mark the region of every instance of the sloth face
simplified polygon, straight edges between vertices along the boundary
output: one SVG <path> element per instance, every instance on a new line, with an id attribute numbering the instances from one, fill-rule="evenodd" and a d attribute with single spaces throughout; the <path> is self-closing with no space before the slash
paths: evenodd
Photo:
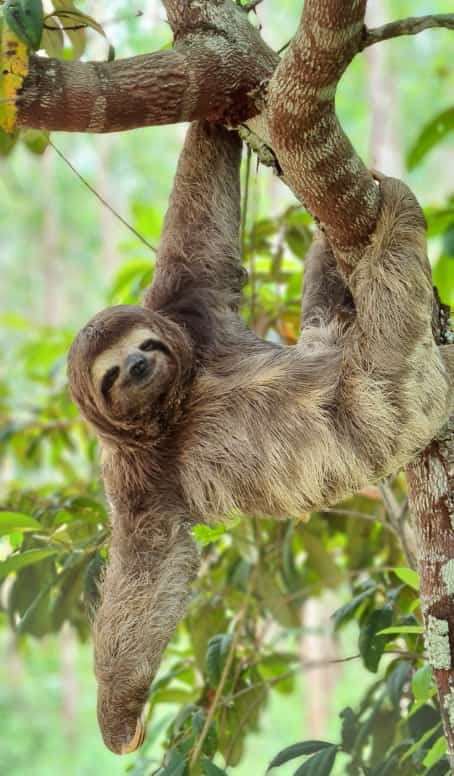
<path id="1" fill-rule="evenodd" d="M 140 306 L 118 305 L 100 312 L 79 332 L 71 346 L 68 356 L 68 373 L 70 392 L 83 415 L 103 438 L 122 442 L 159 433 L 179 410 L 192 380 L 194 365 L 194 354 L 192 342 L 184 327 L 168 317 Z M 152 422 L 158 420 L 158 426 Z"/>
<path id="2" fill-rule="evenodd" d="M 176 373 L 176 361 L 171 349 L 164 341 L 160 334 L 148 327 L 139 327 L 133 329 L 102 353 L 95 361 L 92 367 L 92 380 L 97 392 L 115 417 L 122 418 L 130 418 L 135 415 L 140 415 L 142 410 L 165 393 Z"/>

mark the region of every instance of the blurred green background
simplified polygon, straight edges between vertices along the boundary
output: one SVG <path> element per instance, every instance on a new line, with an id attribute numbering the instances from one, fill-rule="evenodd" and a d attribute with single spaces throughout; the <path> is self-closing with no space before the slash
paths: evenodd
<path id="1" fill-rule="evenodd" d="M 105 514 L 100 516 L 96 535 L 85 532 L 90 510 L 99 508 L 79 503 L 83 496 L 103 505 L 93 439 L 80 425 L 65 393 L 65 352 L 76 331 L 95 311 L 113 302 L 134 301 L 150 277 L 154 255 L 93 196 L 50 146 L 43 155 L 33 154 L 21 138 L 11 152 L 0 157 L 0 456 L 0 507 L 35 516 L 45 527 L 46 541 L 12 530 L 0 543 L 0 562 L 13 553 L 44 546 L 84 553 L 92 560 L 105 537 Z M 150 723 L 149 764 L 134 755 L 120 760 L 104 748 L 96 724 L 96 692 L 90 643 L 80 600 L 82 581 L 62 597 L 57 584 L 44 603 L 38 592 L 56 581 L 45 573 L 61 575 L 68 568 L 61 562 L 52 571 L 50 558 L 38 566 L 42 573 L 9 574 L 0 590 L 0 773 L 5 776 L 104 776 L 152 774 L 162 760 L 166 726 L 175 718 L 181 699 L 176 690 L 158 704 Z M 339 114 L 352 141 L 367 163 L 404 179 L 417 194 L 429 220 L 429 255 L 443 302 L 454 303 L 454 108 L 453 33 L 444 29 L 386 42 L 357 57 L 341 83 L 337 102 Z M 394 543 L 368 523 L 366 532 L 347 517 L 328 529 L 320 516 L 312 531 L 330 551 L 320 560 L 319 544 L 309 558 L 309 578 L 301 563 L 301 548 L 293 538 L 292 551 L 302 587 L 313 586 L 311 595 L 302 594 L 295 602 L 305 612 L 302 624 L 284 625 L 270 606 L 265 621 L 271 633 L 265 651 L 307 656 L 309 663 L 328 653 L 326 659 L 357 655 L 357 625 L 352 622 L 333 640 L 328 616 L 352 595 L 351 582 L 364 583 L 363 570 L 406 565 Z M 244 256 L 252 277 L 243 313 L 261 333 L 292 343 L 296 335 L 303 259 L 310 239 L 311 223 L 282 184 L 252 159 Z M 152 244 L 157 244 L 185 126 L 144 128 L 127 134 L 95 137 L 54 133 L 52 139 L 90 184 Z M 277 750 L 307 737 L 338 741 L 341 722 L 337 715 L 345 705 L 357 709 L 374 677 L 360 661 L 354 660 L 320 670 L 300 670 L 295 680 L 270 693 L 260 715 L 259 730 L 248 735 L 241 759 L 231 770 L 239 776 L 262 775 Z M 79 3 L 104 26 L 120 57 L 163 48 L 171 36 L 159 1 Z M 264 38 L 277 50 L 289 40 L 298 22 L 302 4 L 293 0 L 265 0 L 258 10 Z M 383 0 L 371 3 L 370 26 L 405 16 L 452 12 L 451 0 Z M 207 550 L 209 561 L 223 569 L 224 556 L 237 552 L 231 563 L 248 562 L 235 529 Z M 170 649 L 160 675 L 190 652 L 184 628 Z M 375 490 L 347 509 L 378 514 L 382 508 Z M 86 56 L 104 57 L 105 44 L 90 33 Z M 59 536 L 79 508 L 84 510 L 84 527 Z M 232 582 L 232 603 L 220 599 L 215 606 L 235 611 L 240 583 Z M 257 540 L 266 558 L 273 529 L 265 526 Z M 49 626 L 49 608 L 60 594 L 61 616 Z M 411 617 L 413 600 L 408 592 L 399 612 Z M 410 773 L 429 773 L 421 757 L 411 765 Z M 361 544 L 355 560 L 348 554 L 354 532 Z M 384 577 L 381 603 L 393 588 L 389 577 Z M 278 773 L 287 776 L 297 768 L 294 761 L 282 767 Z M 340 755 L 333 772 L 339 776 L 347 771 Z M 399 499 L 405 495 L 400 480 L 392 485 Z M 391 658 L 383 657 L 379 675 L 383 678 Z M 23 603 L 19 577 L 30 595 Z M 411 652 L 409 645 L 396 644 L 393 649 Z M 420 661 L 421 642 L 411 646 Z M 256 612 L 253 627 L 265 627 Z M 191 703 L 199 696 L 186 693 Z"/>

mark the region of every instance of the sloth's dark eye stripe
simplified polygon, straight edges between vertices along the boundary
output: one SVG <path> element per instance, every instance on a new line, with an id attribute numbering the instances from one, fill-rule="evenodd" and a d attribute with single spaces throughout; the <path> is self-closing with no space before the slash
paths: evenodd
<path id="1" fill-rule="evenodd" d="M 170 356 L 170 351 L 168 347 L 163 343 L 159 340 L 150 338 L 141 343 L 139 349 L 143 351 L 147 351 L 158 350 Z"/>
<path id="2" fill-rule="evenodd" d="M 116 380 L 119 375 L 120 371 L 119 366 L 114 366 L 107 371 L 104 376 L 101 383 L 101 392 L 105 398 L 106 397 Z"/>

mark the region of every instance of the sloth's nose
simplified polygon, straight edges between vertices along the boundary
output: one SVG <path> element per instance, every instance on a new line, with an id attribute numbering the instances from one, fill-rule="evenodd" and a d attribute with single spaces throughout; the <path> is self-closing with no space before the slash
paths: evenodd
<path id="1" fill-rule="evenodd" d="M 132 353 L 127 356 L 126 361 L 126 368 L 128 373 L 132 378 L 137 379 L 143 378 L 149 370 L 149 366 L 146 357 L 139 353 Z"/>

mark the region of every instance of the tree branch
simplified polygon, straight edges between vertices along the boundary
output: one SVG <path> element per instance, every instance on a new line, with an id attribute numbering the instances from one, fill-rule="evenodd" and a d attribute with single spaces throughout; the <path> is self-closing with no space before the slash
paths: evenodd
<path id="1" fill-rule="evenodd" d="M 415 569 L 417 565 L 417 556 L 414 533 L 406 519 L 408 512 L 408 499 L 405 499 L 402 505 L 399 504 L 388 481 L 382 481 L 378 486 L 382 496 L 390 526 L 400 541 L 402 549 L 409 567 Z"/>
<path id="2" fill-rule="evenodd" d="M 422 17 L 411 17 L 386 24 L 380 27 L 366 30 L 361 45 L 361 49 L 365 48 L 379 42 L 401 36 L 417 34 L 429 28 L 439 28 L 454 29 L 454 14 L 440 14 L 438 15 L 429 15 Z"/>
<path id="3" fill-rule="evenodd" d="M 338 253 L 345 254 L 345 261 L 350 264 L 361 252 L 376 224 L 379 205 L 379 189 L 343 131 L 336 117 L 334 102 L 337 85 L 344 71 L 360 47 L 363 34 L 366 0 L 331 0 L 322 4 L 314 0 L 306 0 L 300 25 L 296 35 L 273 76 L 269 88 L 268 120 L 272 143 L 286 180 L 315 217 L 321 222 L 332 246 Z"/>
<path id="4" fill-rule="evenodd" d="M 406 469 L 410 504 L 417 541 L 418 567 L 421 581 L 420 596 L 425 625 L 426 642 L 429 660 L 433 668 L 448 749 L 451 771 L 454 775 L 454 414 L 446 427 L 415 459 Z M 438 315 L 434 321 L 434 334 L 439 344 L 449 343 L 453 340 L 449 324 L 449 307 L 439 304 L 437 294 L 433 305 Z"/>
<path id="5" fill-rule="evenodd" d="M 263 81 L 270 79 L 279 58 L 262 40 L 257 29 L 249 23 L 246 12 L 229 0 L 195 3 L 167 0 L 166 4 L 175 38 L 174 49 L 116 61 L 97 63 L 67 62 L 35 56 L 30 57 L 29 72 L 19 96 L 17 123 L 19 127 L 31 127 L 65 131 L 112 132 L 159 124 L 168 124 L 204 118 L 237 124 L 258 113 L 257 94 Z"/>

